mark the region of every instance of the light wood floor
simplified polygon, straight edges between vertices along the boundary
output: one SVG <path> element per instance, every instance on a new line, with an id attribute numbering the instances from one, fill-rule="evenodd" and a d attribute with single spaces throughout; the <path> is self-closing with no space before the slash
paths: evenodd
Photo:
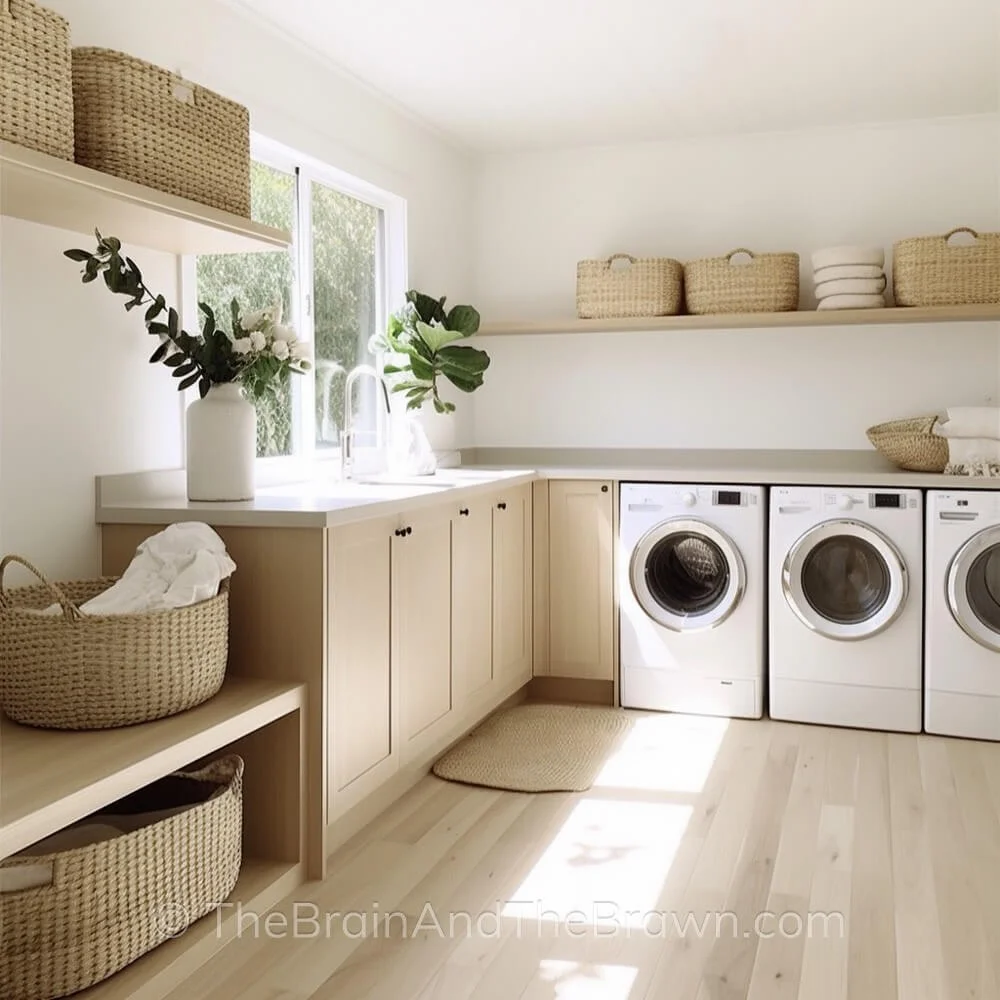
<path id="1" fill-rule="evenodd" d="M 760 722 L 641 716 L 627 745 L 588 793 L 528 796 L 453 785 L 429 777 L 335 856 L 331 878 L 298 891 L 299 913 L 367 911 L 368 938 L 360 938 L 361 917 L 332 918 L 330 935 L 294 940 L 290 932 L 252 938 L 249 929 L 169 1000 L 675 1000 L 828 1000 L 952 1000 L 1000 998 L 1000 745 Z M 844 921 L 795 935 L 797 917 L 784 917 L 784 936 L 768 916 L 753 930 L 754 915 L 766 911 L 777 914 L 841 913 Z M 449 934 L 450 914 L 496 914 L 482 918 L 470 936 L 462 916 Z M 409 927 L 397 916 L 374 935 L 372 913 L 407 913 Z M 426 902 L 434 908 L 419 931 L 415 927 Z M 293 916 L 291 901 L 277 912 Z"/>

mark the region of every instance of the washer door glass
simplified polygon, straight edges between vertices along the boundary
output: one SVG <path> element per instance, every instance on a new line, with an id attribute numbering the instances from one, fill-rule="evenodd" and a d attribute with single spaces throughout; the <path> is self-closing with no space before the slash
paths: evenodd
<path id="1" fill-rule="evenodd" d="M 729 538 L 713 526 L 696 520 L 678 518 L 660 524 L 640 540 L 633 555 L 630 574 L 633 591 L 644 612 L 656 622 L 677 631 L 688 631 L 713 627 L 725 619 L 737 605 L 745 587 L 745 576 L 742 558 Z"/>
<path id="2" fill-rule="evenodd" d="M 956 554 L 949 569 L 947 584 L 948 601 L 952 615 L 963 630 L 983 646 L 1000 651 L 1000 528 L 992 527 L 976 534 Z"/>
<path id="3" fill-rule="evenodd" d="M 811 629 L 830 638 L 848 640 L 866 638 L 883 630 L 895 619 L 905 603 L 908 586 L 906 569 L 897 550 L 887 538 L 871 526 L 852 521 L 827 521 L 805 533 L 790 550 L 783 569 L 782 580 L 785 596 L 792 610 Z"/>

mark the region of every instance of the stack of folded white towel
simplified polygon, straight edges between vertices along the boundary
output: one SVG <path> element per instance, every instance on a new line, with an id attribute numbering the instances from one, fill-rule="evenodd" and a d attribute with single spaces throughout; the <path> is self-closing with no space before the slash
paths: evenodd
<path id="1" fill-rule="evenodd" d="M 948 439 L 949 455 L 949 472 L 977 475 L 997 475 L 997 470 L 1000 465 L 1000 409 L 992 407 L 949 407 L 938 421 L 934 431 Z"/>
<path id="2" fill-rule="evenodd" d="M 882 248 L 857 246 L 838 246 L 815 251 L 812 255 L 815 289 L 819 310 L 871 308 L 879 308 L 885 305 L 884 293 L 887 281 L 884 269 L 884 252 Z"/>

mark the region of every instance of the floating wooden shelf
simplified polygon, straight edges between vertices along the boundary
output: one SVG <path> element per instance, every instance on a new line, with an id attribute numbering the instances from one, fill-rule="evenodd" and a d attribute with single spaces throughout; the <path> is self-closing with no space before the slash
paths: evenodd
<path id="1" fill-rule="evenodd" d="M 180 254 L 243 253 L 286 249 L 291 239 L 286 231 L 260 225 L 241 217 L 162 192 L 70 162 L 0 140 L 0 214 L 90 235 L 95 227 L 122 240 L 125 245 L 140 246 Z"/>
<path id="2" fill-rule="evenodd" d="M 229 675 L 219 694 L 199 707 L 167 719 L 119 729 L 84 732 L 50 731 L 21 726 L 5 718 L 0 719 L 0 858 L 6 857 L 52 834 L 169 773 L 267 726 L 272 722 L 304 707 L 305 686 Z"/>
<path id="3" fill-rule="evenodd" d="M 610 319 L 576 319 L 485 323 L 480 330 L 479 336 L 512 336 L 516 335 L 639 332 L 697 329 L 731 329 L 813 327 L 991 321 L 1000 321 L 1000 304 L 980 305 L 816 311 L 669 316 L 665 317 Z"/>

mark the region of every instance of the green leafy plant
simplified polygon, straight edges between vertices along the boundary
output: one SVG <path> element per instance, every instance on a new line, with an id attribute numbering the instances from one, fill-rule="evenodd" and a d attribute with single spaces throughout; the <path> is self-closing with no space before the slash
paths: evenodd
<path id="1" fill-rule="evenodd" d="M 405 393 L 408 409 L 418 409 L 429 397 L 438 413 L 454 412 L 456 406 L 439 395 L 439 379 L 444 378 L 461 391 L 470 393 L 482 385 L 491 360 L 485 351 L 455 343 L 474 335 L 479 330 L 480 314 L 470 305 L 456 305 L 446 312 L 444 297 L 436 299 L 415 290 L 406 293 L 406 305 L 391 317 L 384 337 L 376 337 L 371 345 L 374 352 L 384 351 L 394 355 L 393 360 L 384 366 L 384 373 L 390 377 L 393 392 Z"/>
<path id="2" fill-rule="evenodd" d="M 71 249 L 64 252 L 65 257 L 84 265 L 82 280 L 86 284 L 102 276 L 109 291 L 128 297 L 124 307 L 128 311 L 145 306 L 144 322 L 148 333 L 160 340 L 149 359 L 150 363 L 162 363 L 171 369 L 181 391 L 197 385 L 202 398 L 216 384 L 239 382 L 251 398 L 258 400 L 272 390 L 288 372 L 302 374 L 311 369 L 309 345 L 297 339 L 292 328 L 282 325 L 281 302 L 244 317 L 236 298 L 230 304 L 231 332 L 227 333 L 218 323 L 214 312 L 206 303 L 198 303 L 203 319 L 200 334 L 192 335 L 182 328 L 178 312 L 146 287 L 140 269 L 130 257 L 123 255 L 121 242 L 116 237 L 104 237 L 96 230 L 97 246 L 94 251 Z"/>

